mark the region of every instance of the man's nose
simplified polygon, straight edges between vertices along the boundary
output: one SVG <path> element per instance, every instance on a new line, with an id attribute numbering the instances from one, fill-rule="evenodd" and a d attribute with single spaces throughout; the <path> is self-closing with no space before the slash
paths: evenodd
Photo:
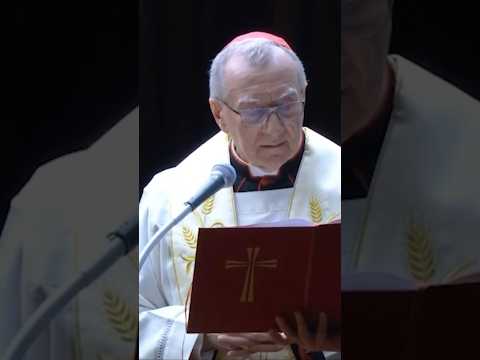
<path id="1" fill-rule="evenodd" d="M 271 133 L 280 132 L 284 130 L 285 125 L 276 110 L 271 110 L 267 116 L 266 120 L 265 121 L 265 128 L 267 132 Z"/>

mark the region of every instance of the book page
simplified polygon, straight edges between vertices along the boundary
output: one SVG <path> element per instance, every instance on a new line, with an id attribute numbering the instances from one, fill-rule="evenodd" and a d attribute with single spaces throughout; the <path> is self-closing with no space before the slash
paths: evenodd
<path id="1" fill-rule="evenodd" d="M 260 228 L 267 227 L 304 227 L 313 226 L 317 225 L 307 220 L 301 219 L 288 219 L 286 220 L 278 221 L 270 223 L 263 223 L 240 226 L 241 227 L 255 227 L 257 228 L 262 227 Z"/>
<path id="2" fill-rule="evenodd" d="M 477 273 L 471 273 L 454 279 L 454 280 L 447 282 L 447 284 L 461 284 L 476 283 L 480 284 L 480 272 L 475 272 Z"/>

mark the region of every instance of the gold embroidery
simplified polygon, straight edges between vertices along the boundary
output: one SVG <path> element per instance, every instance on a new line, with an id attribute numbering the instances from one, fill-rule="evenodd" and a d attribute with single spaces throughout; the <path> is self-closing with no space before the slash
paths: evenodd
<path id="1" fill-rule="evenodd" d="M 206 216 L 212 212 L 214 205 L 214 196 L 212 196 L 203 203 L 201 212 L 204 214 L 204 218 L 202 219 L 201 215 L 195 212 L 198 221 L 201 227 L 204 227 L 206 222 Z M 197 245 L 197 237 L 192 230 L 188 226 L 182 226 L 182 231 L 184 239 L 189 248 L 195 250 Z M 180 256 L 186 263 L 186 272 L 189 273 L 192 271 L 192 266 L 195 260 L 195 256 L 181 254 Z M 216 221 L 209 227 L 224 227 L 224 224 L 220 221 Z"/>
<path id="2" fill-rule="evenodd" d="M 106 315 L 113 329 L 118 333 L 122 340 L 128 342 L 132 342 L 136 341 L 137 330 L 138 326 L 138 313 L 129 308 L 125 302 L 121 300 L 119 296 L 108 290 L 104 294 L 104 302 L 103 300 Z"/>
<path id="3" fill-rule="evenodd" d="M 459 278 L 468 273 L 468 270 L 472 268 L 476 261 L 473 259 L 468 259 L 468 260 L 464 262 L 449 272 L 447 274 L 444 278 L 442 282 L 448 283 L 454 281 Z"/>
<path id="4" fill-rule="evenodd" d="M 196 237 L 192 231 L 186 226 L 182 226 L 182 231 L 185 241 L 190 248 L 192 249 L 196 249 L 197 241 Z"/>
<path id="5" fill-rule="evenodd" d="M 138 272 L 139 269 L 139 254 L 138 247 L 128 253 L 128 257 L 131 263 Z"/>
<path id="6" fill-rule="evenodd" d="M 206 223 L 207 217 L 213 210 L 214 206 L 214 195 L 210 197 L 202 204 L 201 209 L 201 215 L 196 209 L 193 213 L 199 224 L 199 227 L 206 227 Z M 203 218 L 202 216 L 203 213 Z"/>
<path id="7" fill-rule="evenodd" d="M 263 260 L 257 261 L 257 257 L 260 250 L 259 246 L 254 248 L 247 248 L 248 261 L 227 260 L 225 264 L 225 269 L 235 268 L 242 267 L 247 268 L 244 284 L 242 292 L 240 299 L 240 302 L 247 302 L 251 303 L 254 302 L 254 276 L 255 268 L 259 267 L 268 268 L 276 268 L 277 266 L 278 260 L 274 259 L 268 260 Z"/>
<path id="8" fill-rule="evenodd" d="M 430 237 L 426 228 L 418 224 L 411 222 L 407 233 L 408 241 L 407 247 L 408 251 L 408 261 L 410 272 L 416 280 L 423 282 L 427 282 L 431 280 L 435 272 L 435 268 L 434 255 Z"/>
<path id="9" fill-rule="evenodd" d="M 323 216 L 323 211 L 317 198 L 316 197 L 312 197 L 309 203 L 310 209 L 310 216 L 313 222 L 319 224 L 317 223 L 321 223 Z"/>
<path id="10" fill-rule="evenodd" d="M 189 273 L 191 272 L 192 268 L 192 266 L 195 260 L 195 256 L 191 256 L 180 254 L 181 258 L 186 262 L 186 272 Z"/>
<path id="11" fill-rule="evenodd" d="M 201 211 L 205 216 L 209 215 L 212 211 L 214 206 L 214 197 L 213 195 L 210 197 L 203 203 Z"/>
<path id="12" fill-rule="evenodd" d="M 203 220 L 207 217 L 204 215 L 202 219 L 201 213 L 200 215 L 196 209 L 193 213 L 193 214 L 197 220 L 198 221 L 199 227 L 205 227 L 205 220 Z"/>
<path id="13" fill-rule="evenodd" d="M 329 223 L 334 221 L 342 219 L 341 218 L 340 213 L 331 213 L 328 218 L 327 217 L 326 223 Z"/>

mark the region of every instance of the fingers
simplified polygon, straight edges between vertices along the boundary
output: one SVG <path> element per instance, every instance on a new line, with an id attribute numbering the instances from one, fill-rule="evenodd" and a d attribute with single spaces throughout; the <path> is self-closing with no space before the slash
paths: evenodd
<path id="1" fill-rule="evenodd" d="M 328 319 L 325 313 L 319 313 L 316 329 L 311 331 L 303 315 L 299 312 L 295 312 L 294 315 L 296 326 L 296 328 L 292 328 L 283 317 L 276 317 L 275 321 L 280 330 L 284 333 L 283 337 L 285 338 L 287 343 L 295 343 L 307 350 L 314 351 L 328 350 L 331 351 L 339 351 L 341 348 L 341 338 L 340 334 L 333 336 L 328 335 Z M 281 343 L 282 334 L 277 333 L 277 334 L 272 333 L 271 336 L 277 343 Z"/>
<path id="2" fill-rule="evenodd" d="M 241 360 L 248 359 L 251 354 L 259 352 L 277 352 L 283 350 L 288 343 L 287 338 L 284 334 L 276 332 L 272 330 L 266 333 L 247 333 L 225 334 L 217 334 L 215 340 L 217 347 L 227 351 L 227 355 L 226 360 Z"/>
<path id="3" fill-rule="evenodd" d="M 248 349 L 251 346 L 255 344 L 250 340 L 242 336 L 226 334 L 221 334 L 217 336 L 217 342 L 219 346 L 226 350 Z"/>
<path id="4" fill-rule="evenodd" d="M 246 350 L 258 345 L 279 345 L 284 346 L 287 342 L 285 336 L 278 334 L 268 332 L 266 333 L 247 333 L 225 334 L 221 334 L 217 335 L 216 340 L 219 346 L 226 350 Z"/>
<path id="5" fill-rule="evenodd" d="M 304 318 L 299 312 L 295 312 L 294 314 L 296 322 L 297 328 L 297 337 L 305 342 L 309 342 L 311 337 L 311 336 Z"/>
<path id="6" fill-rule="evenodd" d="M 295 342 L 297 341 L 297 337 L 296 332 L 292 330 L 283 317 L 276 316 L 275 320 L 280 330 L 284 333 L 286 337 L 289 342 Z"/>
<path id="7" fill-rule="evenodd" d="M 274 342 L 269 332 L 266 333 L 244 333 L 234 334 L 237 336 L 244 337 L 244 338 L 256 343 L 270 343 Z"/>
<path id="8" fill-rule="evenodd" d="M 252 353 L 261 352 L 276 352 L 280 351 L 285 348 L 286 345 L 282 344 L 258 344 L 260 345 L 255 345 L 248 348 L 248 351 Z"/>
<path id="9" fill-rule="evenodd" d="M 258 344 L 252 345 L 247 348 L 241 350 L 235 349 L 231 350 L 227 352 L 228 358 L 232 357 L 232 359 L 247 359 L 249 355 L 259 352 L 277 352 L 283 350 L 287 344 L 279 344 L 265 343 L 263 344 Z"/>
<path id="10" fill-rule="evenodd" d="M 319 320 L 317 326 L 317 331 L 315 337 L 315 343 L 317 347 L 320 347 L 325 341 L 327 337 L 327 323 L 328 325 L 327 317 L 325 313 L 320 313 L 319 316 Z"/>
<path id="11" fill-rule="evenodd" d="M 268 332 L 270 336 L 275 343 L 280 344 L 286 345 L 290 343 L 290 342 L 285 334 L 273 330 L 269 330 L 269 332 Z"/>
<path id="12" fill-rule="evenodd" d="M 244 350 L 231 350 L 226 353 L 226 358 L 225 356 L 224 360 L 246 360 L 250 358 L 251 352 Z"/>

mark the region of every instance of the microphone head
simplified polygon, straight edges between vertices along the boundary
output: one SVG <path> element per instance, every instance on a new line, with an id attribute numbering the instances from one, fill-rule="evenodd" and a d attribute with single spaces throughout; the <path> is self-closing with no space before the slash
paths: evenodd
<path id="1" fill-rule="evenodd" d="M 223 178 L 224 183 L 223 187 L 228 187 L 232 186 L 235 182 L 237 175 L 235 169 L 229 164 L 218 164 L 212 167 L 212 175 L 219 176 Z"/>

